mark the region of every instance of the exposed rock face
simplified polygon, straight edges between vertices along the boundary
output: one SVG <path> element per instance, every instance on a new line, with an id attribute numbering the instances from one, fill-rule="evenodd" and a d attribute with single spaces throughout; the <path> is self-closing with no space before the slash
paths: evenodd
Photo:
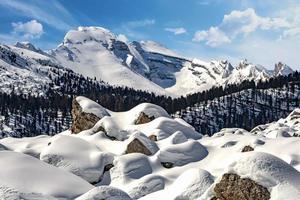
<path id="1" fill-rule="evenodd" d="M 141 112 L 139 116 L 136 120 L 135 123 L 136 125 L 141 124 L 147 123 L 150 122 L 156 118 L 153 116 L 149 116 L 143 112 Z"/>
<path id="2" fill-rule="evenodd" d="M 258 184 L 252 180 L 247 178 L 240 178 L 240 176 L 235 174 L 231 174 L 227 173 L 228 174 L 224 174 L 220 182 L 216 184 L 214 190 L 216 194 L 216 198 L 222 200 L 266 200 L 270 199 L 270 192 L 264 187 Z"/>
<path id="3" fill-rule="evenodd" d="M 72 125 L 71 130 L 73 134 L 76 134 L 84 130 L 86 130 L 91 128 L 101 119 L 95 115 L 91 113 L 87 113 L 83 112 L 81 107 L 77 101 L 76 102 L 76 98 L 75 98 L 72 103 L 72 116 L 73 120 L 72 121 Z"/>
<path id="4" fill-rule="evenodd" d="M 242 149 L 242 152 L 245 152 L 254 151 L 254 148 L 248 145 L 246 146 Z"/>
<path id="5" fill-rule="evenodd" d="M 158 141 L 157 138 L 157 136 L 155 135 L 151 135 L 150 134 L 149 139 L 153 141 Z"/>
<path id="6" fill-rule="evenodd" d="M 169 162 L 161 162 L 161 165 L 164 167 L 168 169 L 173 167 L 175 165 L 173 163 Z"/>
<path id="7" fill-rule="evenodd" d="M 151 151 L 139 140 L 137 138 L 135 139 L 131 142 L 128 145 L 125 153 L 127 154 L 132 153 L 141 153 L 147 155 L 152 155 Z"/>

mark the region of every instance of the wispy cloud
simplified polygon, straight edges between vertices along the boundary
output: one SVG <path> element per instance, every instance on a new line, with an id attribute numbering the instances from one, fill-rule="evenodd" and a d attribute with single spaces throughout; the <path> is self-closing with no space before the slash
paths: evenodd
<path id="1" fill-rule="evenodd" d="M 20 15 L 32 18 L 40 21 L 53 27 L 54 28 L 61 30 L 68 30 L 77 23 L 69 12 L 60 2 L 56 0 L 48 1 L 36 1 L 30 0 L 26 1 L 10 0 L 8 1 L 0 1 L 0 6 L 5 7 L 9 9 L 17 15 Z"/>
<path id="2" fill-rule="evenodd" d="M 177 27 L 179 28 L 165 28 L 165 32 L 166 31 L 173 33 L 175 35 L 186 34 L 187 33 L 186 29 L 182 27 Z"/>
<path id="3" fill-rule="evenodd" d="M 156 22 L 155 19 L 140 19 L 142 20 L 137 20 L 129 21 L 122 23 L 118 29 L 116 31 L 128 36 L 133 39 L 144 39 L 148 37 L 148 36 L 144 31 L 145 28 L 155 25 Z"/>

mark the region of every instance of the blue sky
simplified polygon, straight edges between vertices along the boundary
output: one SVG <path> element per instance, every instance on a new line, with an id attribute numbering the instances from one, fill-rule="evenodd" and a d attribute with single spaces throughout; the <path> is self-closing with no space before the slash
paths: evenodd
<path id="1" fill-rule="evenodd" d="M 282 61 L 296 69 L 300 69 L 299 53 L 300 49 L 300 2 L 296 0 L 180 0 L 86 0 L 82 1 L 68 0 L 0 0 L 0 43 L 11 44 L 17 41 L 28 41 L 45 50 L 55 48 L 62 40 L 68 30 L 81 26 L 102 26 L 117 34 L 125 35 L 129 41 L 138 40 L 154 40 L 170 48 L 187 57 L 196 57 L 208 61 L 212 59 L 227 59 L 234 63 L 245 58 L 256 64 L 261 64 L 268 68 L 273 68 L 275 62 Z"/>

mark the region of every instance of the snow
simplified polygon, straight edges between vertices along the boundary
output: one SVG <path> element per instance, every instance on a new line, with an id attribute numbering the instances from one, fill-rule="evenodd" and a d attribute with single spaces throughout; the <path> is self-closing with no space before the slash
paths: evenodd
<path id="1" fill-rule="evenodd" d="M 117 188 L 112 187 L 108 186 L 100 186 L 92 189 L 86 193 L 75 199 L 78 200 L 95 200 L 99 199 L 112 200 L 121 200 L 119 199 L 126 200 L 131 200 L 131 199 L 128 195 L 128 194 Z"/>
<path id="2" fill-rule="evenodd" d="M 103 174 L 104 168 L 107 164 L 111 164 L 113 160 L 113 156 L 108 153 L 102 152 L 99 150 L 97 146 L 79 138 L 63 135 L 57 135 L 52 138 L 48 144 L 43 150 L 40 155 L 40 160 L 67 171 L 71 172 L 80 177 L 91 183 L 98 182 Z"/>
<path id="3" fill-rule="evenodd" d="M 125 184 L 129 182 L 130 180 L 134 179 L 138 179 L 152 172 L 152 168 L 148 159 L 148 157 L 142 154 L 136 153 L 130 153 L 132 154 L 128 154 L 121 156 L 114 160 L 113 164 L 114 166 L 111 170 L 111 174 L 112 186 L 116 185 Z"/>
<path id="4" fill-rule="evenodd" d="M 182 120 L 177 118 L 173 119 L 162 109 L 152 104 L 143 104 L 125 112 L 113 112 L 95 105 L 94 107 L 106 111 L 109 115 L 102 118 L 93 128 L 83 131 L 78 134 L 71 134 L 69 130 L 52 137 L 43 136 L 30 138 L 8 138 L 0 140 L 0 144 L 6 147 L 10 151 L 0 150 L 0 164 L 5 167 L 0 172 L 0 191 L 7 196 L 29 195 L 39 199 L 48 198 L 48 196 L 84 199 L 106 198 L 116 199 L 120 198 L 129 199 L 210 199 L 214 194 L 214 187 L 225 173 L 234 173 L 244 178 L 248 178 L 267 188 L 271 195 L 271 200 L 284 199 L 300 199 L 300 155 L 299 150 L 300 138 L 295 135 L 299 130 L 300 110 L 296 109 L 288 116 L 275 122 L 258 127 L 251 132 L 237 128 L 226 128 L 210 137 L 203 136 Z M 136 137 L 153 153 L 149 156 L 139 153 L 126 154 L 126 147 Z M 142 111 L 156 118 L 152 121 L 144 124 L 135 125 L 134 122 Z M 245 146 L 250 146 L 255 150 L 251 152 L 241 152 Z M 148 137 L 156 134 L 158 141 L 150 141 Z M 96 130 L 102 125 L 106 132 Z M 103 170 L 108 164 L 112 164 L 110 169 Z M 108 135 L 117 137 L 112 140 Z M 88 183 L 87 181 L 94 183 L 96 187 Z M 40 160 L 36 159 L 37 155 L 40 155 Z M 93 112 L 99 112 L 96 108 Z"/>
<path id="5" fill-rule="evenodd" d="M 105 116 L 109 116 L 109 114 L 106 110 L 106 109 L 102 107 L 102 106 L 95 102 L 87 98 L 82 96 L 78 96 L 77 98 L 76 96 L 76 101 L 78 102 L 84 113 L 90 113 L 95 115 L 100 118 L 103 118 Z"/>
<path id="6" fill-rule="evenodd" d="M 38 193 L 52 196 L 58 198 L 73 198 L 78 196 L 84 193 L 93 188 L 94 187 L 82 179 L 70 173 L 47 164 L 37 159 L 30 156 L 15 152 L 9 151 L 0 151 L 0 165 L 2 166 L 0 172 L 0 185 L 5 184 L 3 185 L 10 188 L 14 188 L 21 192 L 26 193 Z"/>
<path id="7" fill-rule="evenodd" d="M 205 147 L 203 147 L 200 143 L 196 141 L 191 140 L 180 144 L 176 144 L 171 146 L 162 148 L 158 154 L 158 159 L 162 162 L 166 162 L 173 163 L 175 167 L 176 166 L 180 166 L 193 162 L 198 161 L 206 157 L 208 153 L 208 152 Z"/>
<path id="8" fill-rule="evenodd" d="M 171 50 L 153 41 L 149 41 L 149 40 L 147 41 L 141 41 L 140 43 L 143 49 L 148 52 L 158 53 L 160 54 L 176 57 L 181 57 L 178 54 Z"/>

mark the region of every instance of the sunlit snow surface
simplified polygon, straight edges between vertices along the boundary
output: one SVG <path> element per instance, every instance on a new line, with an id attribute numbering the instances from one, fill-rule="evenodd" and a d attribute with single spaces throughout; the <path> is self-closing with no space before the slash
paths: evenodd
<path id="1" fill-rule="evenodd" d="M 203 136 L 195 131 L 192 127 L 179 119 L 173 119 L 161 108 L 155 105 L 145 103 L 138 106 L 129 111 L 119 113 L 106 110 L 88 99 L 81 97 L 79 103 L 93 113 L 105 111 L 109 114 L 104 117 L 92 128 L 76 135 L 66 131 L 52 137 L 46 136 L 41 136 L 30 138 L 7 138 L 0 140 L 0 194 L 8 199 L 14 199 L 25 196 L 29 199 L 49 199 L 53 198 L 78 199 L 170 199 L 209 199 L 214 196 L 214 186 L 221 178 L 224 173 L 234 173 L 251 179 L 270 190 L 271 199 L 300 199 L 300 137 L 291 137 L 299 132 L 300 113 L 297 109 L 286 118 L 270 124 L 256 128 L 251 132 L 236 128 L 224 129 L 210 137 Z M 154 154 L 150 156 L 138 153 L 125 154 L 126 147 L 134 138 L 138 138 Z M 155 116 L 154 120 L 145 124 L 137 125 L 133 124 L 141 111 L 150 116 Z M 154 144 L 148 141 L 146 137 L 151 135 L 156 135 L 158 140 Z M 247 145 L 253 147 L 255 151 L 242 153 L 241 151 Z M 173 163 L 173 168 L 165 168 L 162 163 Z M 114 164 L 110 171 L 105 170 L 106 164 Z M 95 132 L 102 125 L 107 132 Z M 277 130 L 280 134 L 272 134 L 272 129 Z M 114 136 L 118 140 L 111 140 L 108 136 Z"/>

